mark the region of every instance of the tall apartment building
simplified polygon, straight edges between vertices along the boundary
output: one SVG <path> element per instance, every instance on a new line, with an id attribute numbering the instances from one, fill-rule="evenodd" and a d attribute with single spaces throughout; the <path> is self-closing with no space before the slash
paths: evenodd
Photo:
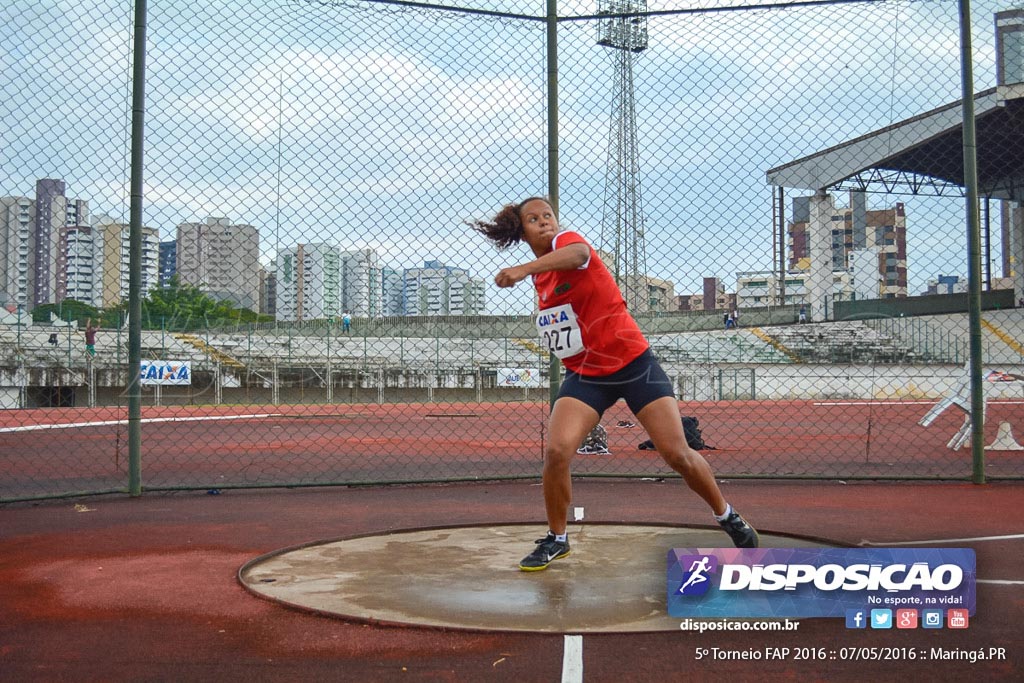
<path id="1" fill-rule="evenodd" d="M 35 205 L 31 198 L 16 196 L 0 197 L 0 306 L 23 306 L 27 310 L 33 304 L 30 284 L 33 274 L 34 221 Z"/>
<path id="2" fill-rule="evenodd" d="M 877 249 L 877 278 L 870 278 L 876 286 L 876 298 L 908 297 L 907 273 L 906 218 L 904 203 L 898 202 L 891 208 L 880 210 L 867 210 L 864 192 L 851 191 L 849 208 L 836 208 L 831 218 L 832 271 L 849 271 L 852 252 Z M 795 197 L 793 201 L 792 219 L 789 225 L 789 270 L 802 271 L 809 267 L 808 225 L 810 218 L 809 197 Z"/>
<path id="3" fill-rule="evenodd" d="M 342 311 L 359 317 L 375 317 L 382 314 L 383 298 L 382 269 L 379 264 L 379 257 L 375 250 L 367 248 L 342 252 Z"/>
<path id="4" fill-rule="evenodd" d="M 381 269 L 382 303 L 381 316 L 399 316 L 403 314 L 404 290 L 404 272 L 398 269 L 386 267 Z"/>
<path id="5" fill-rule="evenodd" d="M 32 249 L 29 266 L 31 270 L 29 281 L 30 298 L 33 306 L 56 302 L 58 294 L 57 274 L 61 267 L 60 262 L 64 257 L 61 251 L 61 236 L 63 228 L 88 226 L 88 205 L 86 201 L 66 198 L 66 184 L 62 179 L 37 179 L 36 188 Z"/>
<path id="6" fill-rule="evenodd" d="M 276 316 L 277 308 L 277 277 L 275 273 L 267 271 L 264 267 L 259 270 L 259 296 L 260 296 L 258 313 L 266 315 Z"/>
<path id="7" fill-rule="evenodd" d="M 342 254 L 337 246 L 319 243 L 297 245 L 279 253 L 276 262 L 276 315 L 279 320 L 298 321 L 331 318 L 341 315 L 342 294 L 341 285 Z"/>
<path id="8" fill-rule="evenodd" d="M 93 227 L 102 246 L 100 250 L 101 257 L 97 266 L 99 270 L 101 281 L 100 305 L 105 308 L 117 305 L 128 298 L 129 288 L 129 236 L 130 226 L 105 216 L 95 222 Z M 142 231 L 141 266 L 141 292 L 143 296 L 158 286 L 159 268 L 159 242 L 157 229 L 143 226 Z"/>
<path id="9" fill-rule="evenodd" d="M 159 287 L 164 288 L 168 287 L 171 280 L 177 273 L 177 240 L 168 240 L 159 242 L 158 279 L 158 283 Z"/>
<path id="10" fill-rule="evenodd" d="M 228 300 L 238 306 L 254 310 L 259 306 L 259 232 L 254 226 L 243 224 L 232 225 L 228 218 L 210 217 L 203 223 L 183 223 L 177 226 L 176 245 L 176 271 L 180 281 L 194 286 L 218 300 Z"/>
<path id="11" fill-rule="evenodd" d="M 485 306 L 485 283 L 482 279 L 472 278 L 467 270 L 443 265 L 440 261 L 425 261 L 423 268 L 406 269 L 404 276 L 404 315 L 464 315 L 483 314 Z"/>
<path id="12" fill-rule="evenodd" d="M 102 306 L 102 268 L 104 264 L 102 258 L 102 233 L 91 226 L 61 227 L 59 241 L 56 280 L 56 292 L 55 301 L 73 299 L 97 307 Z"/>

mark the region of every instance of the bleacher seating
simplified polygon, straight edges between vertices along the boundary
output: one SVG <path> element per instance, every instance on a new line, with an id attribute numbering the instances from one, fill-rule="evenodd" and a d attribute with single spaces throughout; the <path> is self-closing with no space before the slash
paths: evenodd
<path id="1" fill-rule="evenodd" d="M 797 356 L 803 363 L 915 363 L 921 360 L 915 349 L 892 336 L 871 327 L 860 321 L 837 321 L 835 322 L 769 327 L 764 328 L 764 332 L 774 338 L 781 345 Z"/>
<path id="2" fill-rule="evenodd" d="M 204 331 L 185 336 L 158 330 L 142 330 L 142 358 L 190 360 L 199 367 L 220 364 L 228 367 L 267 366 L 272 363 L 323 366 L 329 356 L 336 366 L 410 368 L 535 367 L 548 361 L 533 343 L 518 336 L 481 338 L 347 335 L 337 331 L 299 332 L 283 326 L 279 329 Z M 728 363 L 751 364 L 818 363 L 964 363 L 967 344 L 967 316 L 962 314 L 877 321 L 844 321 L 724 330 L 648 334 L 654 353 L 665 363 Z M 29 365 L 84 365 L 87 356 L 81 329 L 40 325 L 0 325 L 0 360 L 9 367 L 24 362 Z M 1024 309 L 985 313 L 989 326 L 983 330 L 986 362 L 1020 364 L 1024 358 Z M 96 336 L 96 363 L 127 363 L 128 330 L 102 328 Z"/>

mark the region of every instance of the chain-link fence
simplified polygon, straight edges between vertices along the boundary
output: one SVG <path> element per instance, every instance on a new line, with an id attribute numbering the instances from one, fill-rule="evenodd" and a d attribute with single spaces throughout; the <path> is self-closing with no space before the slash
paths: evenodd
<path id="1" fill-rule="evenodd" d="M 524 246 L 498 252 L 466 225 L 530 195 L 556 198 L 561 226 L 584 234 L 607 265 L 680 398 L 680 414 L 699 418 L 708 459 L 720 477 L 967 478 L 973 465 L 961 428 L 969 403 L 968 255 L 958 7 L 954 2 L 660 3 L 626 0 L 560 3 L 555 18 L 542 3 L 491 2 L 465 7 L 370 1 L 269 0 L 261 3 L 150 0 L 147 13 L 143 209 L 141 233 L 142 482 L 148 490 L 539 477 L 548 412 L 551 363 L 533 328 L 537 299 L 528 281 L 504 290 L 492 281 L 498 269 L 534 258 Z M 129 457 L 126 386 L 137 369 L 129 363 L 130 182 L 135 6 L 126 0 L 15 2 L 0 9 L 0 63 L 5 76 L 0 103 L 0 294 L 4 305 L 0 378 L 0 500 L 124 490 Z M 1018 206 L 1016 108 L 1024 89 L 1024 16 L 991 1 L 974 5 L 972 25 L 980 212 L 987 477 L 1024 476 L 1024 224 Z M 668 476 L 658 456 L 637 447 L 648 436 L 621 402 L 604 414 L 608 453 L 579 455 L 575 472 L 603 476 Z"/>

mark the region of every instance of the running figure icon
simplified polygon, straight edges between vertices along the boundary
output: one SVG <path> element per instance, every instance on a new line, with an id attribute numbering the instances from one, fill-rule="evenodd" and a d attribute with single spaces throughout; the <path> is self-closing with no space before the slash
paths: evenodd
<path id="1" fill-rule="evenodd" d="M 708 578 L 705 574 L 710 571 L 709 561 L 709 557 L 705 555 L 698 561 L 694 561 L 689 568 L 690 575 L 686 581 L 682 584 L 678 590 L 679 594 L 685 594 L 690 586 L 706 582 Z"/>

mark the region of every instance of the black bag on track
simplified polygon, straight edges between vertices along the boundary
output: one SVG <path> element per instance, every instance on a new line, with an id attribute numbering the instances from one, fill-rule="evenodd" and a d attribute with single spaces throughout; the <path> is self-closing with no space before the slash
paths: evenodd
<path id="1" fill-rule="evenodd" d="M 699 427 L 699 422 L 698 418 L 690 416 L 682 416 L 681 420 L 687 444 L 694 450 L 715 450 L 715 448 L 705 443 L 702 437 L 702 431 Z M 639 450 L 654 450 L 654 446 L 652 441 L 649 439 L 637 445 Z"/>

